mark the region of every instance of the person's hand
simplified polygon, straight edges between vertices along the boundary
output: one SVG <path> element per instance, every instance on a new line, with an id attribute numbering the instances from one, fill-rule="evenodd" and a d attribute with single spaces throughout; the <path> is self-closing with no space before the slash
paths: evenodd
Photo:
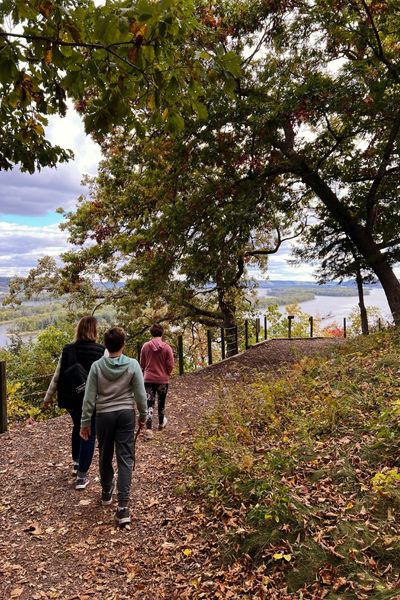
<path id="1" fill-rule="evenodd" d="M 83 440 L 87 441 L 89 438 L 91 432 L 91 428 L 89 426 L 87 427 L 81 427 L 80 432 L 80 436 Z"/>
<path id="2" fill-rule="evenodd" d="M 146 422 L 146 419 L 142 420 L 139 420 L 138 425 L 138 427 L 139 431 L 143 430 L 145 426 Z"/>

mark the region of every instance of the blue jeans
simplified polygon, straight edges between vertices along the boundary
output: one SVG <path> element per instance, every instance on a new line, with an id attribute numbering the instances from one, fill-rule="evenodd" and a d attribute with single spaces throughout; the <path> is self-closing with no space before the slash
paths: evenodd
<path id="1" fill-rule="evenodd" d="M 79 463 L 78 472 L 82 474 L 86 473 L 89 469 L 91 464 L 94 452 L 96 436 L 96 425 L 95 414 L 93 414 L 91 421 L 91 432 L 88 440 L 86 441 L 81 438 L 79 434 L 80 430 L 82 413 L 81 408 L 77 409 L 72 409 L 68 411 L 72 419 L 73 425 L 71 438 L 72 456 L 73 461 Z"/>

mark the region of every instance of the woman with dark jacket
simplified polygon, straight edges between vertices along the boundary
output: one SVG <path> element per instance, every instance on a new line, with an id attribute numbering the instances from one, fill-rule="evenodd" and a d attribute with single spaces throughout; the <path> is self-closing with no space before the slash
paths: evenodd
<path id="1" fill-rule="evenodd" d="M 73 473 L 76 477 L 75 489 L 80 490 L 85 489 L 89 483 L 88 472 L 94 453 L 96 435 L 95 426 L 95 415 L 93 415 L 91 426 L 91 434 L 88 440 L 84 440 L 79 436 L 84 390 L 84 384 L 80 394 L 71 388 L 71 382 L 74 377 L 74 370 L 88 374 L 92 364 L 103 356 L 105 350 L 103 345 L 96 343 L 97 335 L 97 320 L 92 316 L 87 316 L 80 319 L 76 329 L 74 342 L 65 346 L 62 351 L 57 367 L 45 396 L 44 403 L 45 408 L 50 404 L 56 392 L 58 404 L 61 408 L 66 408 L 72 419 L 73 424 L 71 440 L 73 467 Z"/>

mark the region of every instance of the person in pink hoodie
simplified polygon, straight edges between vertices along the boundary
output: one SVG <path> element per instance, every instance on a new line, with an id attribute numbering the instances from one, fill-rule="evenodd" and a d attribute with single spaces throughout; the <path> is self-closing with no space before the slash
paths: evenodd
<path id="1" fill-rule="evenodd" d="M 146 439 L 151 439 L 154 434 L 152 430 L 154 405 L 157 397 L 159 430 L 164 429 L 167 423 L 167 419 L 165 416 L 165 406 L 168 389 L 169 378 L 174 366 L 174 358 L 172 349 L 167 343 L 162 340 L 164 329 L 160 324 L 153 324 L 149 331 L 154 338 L 143 345 L 140 355 L 140 363 L 143 373 L 145 386 L 147 397 L 147 412 L 146 431 L 145 435 Z"/>

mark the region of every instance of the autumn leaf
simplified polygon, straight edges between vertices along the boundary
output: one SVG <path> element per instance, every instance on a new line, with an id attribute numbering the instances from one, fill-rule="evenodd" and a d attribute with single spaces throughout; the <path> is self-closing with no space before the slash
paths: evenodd
<path id="1" fill-rule="evenodd" d="M 290 554 L 285 554 L 284 553 L 283 558 L 285 561 L 290 562 L 292 558 L 292 555 Z"/>
<path id="2" fill-rule="evenodd" d="M 40 527 L 38 523 L 34 521 L 30 523 L 29 522 L 28 527 L 27 527 L 23 530 L 26 532 L 30 535 L 37 537 L 38 537 L 42 536 L 43 532 Z"/>
<path id="3" fill-rule="evenodd" d="M 45 51 L 43 59 L 45 63 L 45 64 L 49 64 L 52 62 L 53 58 L 53 53 L 51 48 L 49 48 L 45 50 Z"/>

